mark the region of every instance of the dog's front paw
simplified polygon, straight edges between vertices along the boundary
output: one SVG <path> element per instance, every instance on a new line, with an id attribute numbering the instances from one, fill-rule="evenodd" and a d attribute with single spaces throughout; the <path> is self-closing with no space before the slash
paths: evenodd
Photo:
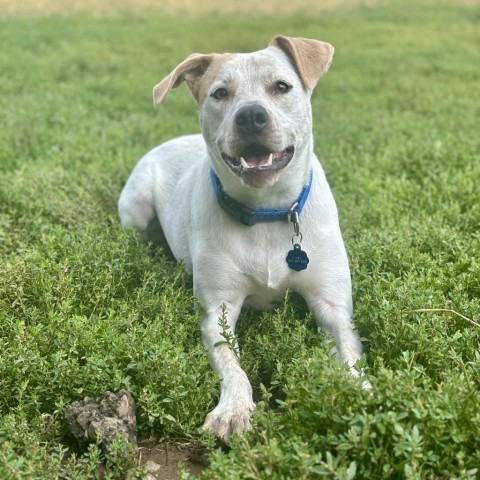
<path id="1" fill-rule="evenodd" d="M 362 381 L 362 389 L 366 390 L 370 390 L 373 389 L 372 385 L 366 377 L 364 372 L 363 369 L 359 371 L 354 367 L 356 366 L 353 366 L 349 368 L 351 373 L 354 377 L 360 377 Z"/>
<path id="2" fill-rule="evenodd" d="M 204 428 L 209 430 L 223 441 L 227 442 L 232 434 L 253 430 L 250 421 L 250 416 L 255 407 L 254 403 L 250 401 L 241 404 L 231 405 L 220 403 L 213 411 L 208 414 L 204 423 Z"/>

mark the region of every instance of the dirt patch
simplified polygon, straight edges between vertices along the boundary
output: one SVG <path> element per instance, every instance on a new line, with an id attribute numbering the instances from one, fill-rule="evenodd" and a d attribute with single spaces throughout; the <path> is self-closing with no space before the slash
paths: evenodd
<path id="1" fill-rule="evenodd" d="M 323 0 L 319 2 L 312 2 L 312 0 L 264 0 L 260 3 L 256 0 L 210 0 L 203 2 L 196 0 L 21 0 L 0 0 L 0 13 L 27 16 L 35 15 L 68 14 L 79 12 L 87 12 L 95 16 L 106 16 L 120 12 L 134 12 L 144 10 L 154 10 L 171 14 L 179 14 L 202 15 L 213 13 L 229 14 L 238 13 L 252 16 L 288 14 L 294 12 L 302 12 L 306 14 L 315 14 L 360 6 L 372 7 L 394 3 L 396 0 Z M 473 7 L 478 5 L 478 0 L 442 0 L 444 4 L 460 5 Z M 420 0 L 422 4 L 430 4 L 433 8 L 438 0 Z"/>
<path id="2" fill-rule="evenodd" d="M 178 466 L 180 462 L 184 465 L 186 470 L 192 475 L 198 476 L 207 466 L 207 462 L 204 449 L 194 444 L 186 442 L 175 442 L 159 443 L 154 439 L 150 439 L 139 442 L 139 463 L 148 470 L 149 474 L 148 480 L 175 480 L 179 478 L 180 470 Z"/>
<path id="3" fill-rule="evenodd" d="M 290 13 L 295 11 L 316 12 L 329 11 L 359 5 L 376 5 L 390 3 L 394 0 L 323 0 L 319 2 L 313 2 L 309 0 L 265 0 L 261 2 L 254 0 L 210 0 L 206 3 L 196 0 L 71 0 L 67 1 L 63 0 L 0 0 L 0 11 L 18 15 L 42 14 L 47 15 L 53 13 L 72 13 L 80 11 L 88 12 L 100 15 L 106 15 L 120 11 L 136 11 L 144 9 L 153 9 L 166 12 L 170 14 L 187 13 L 196 15 L 214 12 L 227 13 L 241 13 L 253 15 Z"/>

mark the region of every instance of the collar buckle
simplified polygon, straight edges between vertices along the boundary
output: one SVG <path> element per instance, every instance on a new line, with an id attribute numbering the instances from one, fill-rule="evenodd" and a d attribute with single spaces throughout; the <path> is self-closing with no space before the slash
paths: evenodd
<path id="1" fill-rule="evenodd" d="M 254 210 L 228 196 L 222 189 L 220 192 L 219 202 L 223 209 L 229 213 L 232 217 L 240 223 L 246 226 L 254 226 L 257 222 L 257 214 L 256 210 Z"/>

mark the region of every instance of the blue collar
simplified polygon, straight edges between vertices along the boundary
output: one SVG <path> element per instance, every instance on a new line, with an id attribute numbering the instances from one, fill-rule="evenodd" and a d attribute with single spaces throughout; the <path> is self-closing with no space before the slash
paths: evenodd
<path id="1" fill-rule="evenodd" d="M 220 206 L 232 217 L 240 223 L 246 226 L 252 226 L 259 222 L 292 221 L 292 213 L 296 212 L 299 215 L 302 211 L 309 195 L 313 176 L 312 170 L 310 171 L 309 180 L 298 198 L 289 209 L 264 209 L 254 210 L 239 202 L 228 195 L 224 192 L 222 184 L 212 168 L 210 168 L 210 174 L 212 185 Z"/>

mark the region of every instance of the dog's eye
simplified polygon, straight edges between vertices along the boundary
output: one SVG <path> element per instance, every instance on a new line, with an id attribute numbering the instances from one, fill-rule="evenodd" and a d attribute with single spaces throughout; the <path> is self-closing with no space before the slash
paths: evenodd
<path id="1" fill-rule="evenodd" d="M 213 91 L 212 95 L 210 96 L 217 100 L 221 100 L 226 98 L 228 97 L 228 93 L 226 89 L 221 87 Z"/>
<path id="2" fill-rule="evenodd" d="M 291 90 L 292 86 L 285 82 L 280 80 L 275 83 L 275 91 L 278 93 L 286 93 Z"/>

